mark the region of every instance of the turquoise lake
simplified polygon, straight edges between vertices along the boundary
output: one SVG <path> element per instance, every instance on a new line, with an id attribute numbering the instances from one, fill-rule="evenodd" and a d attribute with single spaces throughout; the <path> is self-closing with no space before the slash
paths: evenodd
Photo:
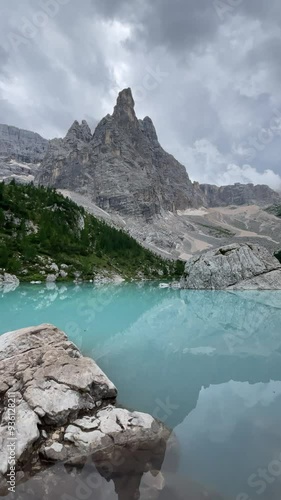
<path id="1" fill-rule="evenodd" d="M 168 499 L 202 499 L 207 497 L 206 491 L 215 491 L 213 498 L 248 500 L 257 499 L 281 499 L 281 292 L 224 292 L 160 289 L 157 284 L 98 285 L 76 285 L 22 285 L 13 292 L 0 294 L 0 333 L 47 322 L 63 329 L 84 354 L 93 357 L 119 389 L 118 403 L 128 408 L 151 413 L 163 421 L 174 430 L 178 443 L 177 453 L 170 456 L 168 451 L 163 466 L 163 475 L 167 474 L 170 494 L 162 497 Z"/>

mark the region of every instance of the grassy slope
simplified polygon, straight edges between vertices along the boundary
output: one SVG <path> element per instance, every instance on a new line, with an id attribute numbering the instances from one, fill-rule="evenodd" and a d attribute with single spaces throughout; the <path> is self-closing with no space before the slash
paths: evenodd
<path id="1" fill-rule="evenodd" d="M 37 188 L 31 185 L 21 186 L 14 183 L 7 185 L 0 183 L 0 267 L 10 273 L 16 274 L 21 280 L 44 279 L 41 271 L 52 273 L 50 265 L 54 261 L 59 267 L 62 263 L 68 266 L 68 279 L 73 279 L 75 271 L 80 272 L 83 279 L 93 279 L 96 274 L 106 271 L 111 274 L 117 273 L 128 279 L 141 277 L 150 278 L 170 278 L 179 277 L 183 272 L 183 263 L 164 260 L 145 249 L 132 238 L 120 230 L 112 228 L 85 212 L 83 208 L 49 188 Z"/>

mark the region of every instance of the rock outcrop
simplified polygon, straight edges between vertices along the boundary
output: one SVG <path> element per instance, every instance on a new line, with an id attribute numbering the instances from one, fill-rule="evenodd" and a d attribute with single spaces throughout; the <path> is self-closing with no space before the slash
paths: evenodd
<path id="1" fill-rule="evenodd" d="M 174 157 L 165 152 L 159 143 L 155 129 L 151 119 L 147 117 L 142 120 L 137 119 L 134 108 L 134 102 L 130 88 L 120 93 L 112 115 L 108 115 L 100 122 L 92 137 L 85 121 L 80 125 L 75 122 L 64 139 L 51 141 L 36 181 L 41 184 L 77 192 L 88 197 L 101 208 L 108 211 L 127 215 L 140 216 L 148 219 L 164 210 L 173 211 L 183 209 L 189 206 L 197 206 L 202 205 L 203 199 L 200 189 L 191 182 L 184 166 L 177 162 Z"/>
<path id="2" fill-rule="evenodd" d="M 3 180 L 7 183 L 13 179 L 20 183 L 29 183 L 33 181 L 39 165 L 46 153 L 48 141 L 40 136 L 39 134 L 24 130 L 11 126 L 0 124 L 0 181 Z"/>
<path id="3" fill-rule="evenodd" d="M 164 454 L 166 442 L 171 433 L 162 424 L 148 415 L 115 407 L 117 391 L 115 387 L 93 360 L 82 356 L 77 347 L 69 341 L 64 333 L 51 325 L 43 325 L 4 334 L 0 338 L 0 482 L 4 492 L 11 466 L 9 462 L 10 444 L 15 444 L 16 476 L 24 480 L 58 461 L 82 467 L 90 457 L 96 466 L 102 469 L 104 464 L 113 463 L 112 474 L 124 474 L 135 470 L 135 474 L 141 475 L 151 469 L 152 465 L 160 467 Z M 15 415 L 15 432 L 11 434 L 11 416 Z M 115 455 L 119 456 L 118 465 L 114 459 Z"/>
<path id="4" fill-rule="evenodd" d="M 276 204 L 280 204 L 281 200 L 281 196 L 267 185 L 258 185 L 237 183 L 232 185 L 217 187 L 219 186 L 204 184 L 200 185 L 200 188 L 204 196 L 206 206 L 211 207 L 223 207 L 233 205 L 237 206 L 246 205 L 252 205 L 256 204 L 260 206 L 266 206 Z"/>
<path id="5" fill-rule="evenodd" d="M 271 256 L 269 252 L 264 248 L 259 245 L 246 244 L 234 244 L 221 247 L 217 249 L 208 251 L 200 256 L 195 257 L 188 261 L 185 268 L 185 276 L 182 282 L 184 288 L 191 289 L 217 289 L 248 290 L 263 289 L 261 290 L 281 289 L 281 265 L 277 259 Z"/>
<path id="6" fill-rule="evenodd" d="M 48 141 L 36 133 L 29 131 L 20 129 L 16 127 L 0 124 L 0 158 L 14 159 L 20 162 L 35 164 L 40 162 L 44 157 L 47 149 Z"/>

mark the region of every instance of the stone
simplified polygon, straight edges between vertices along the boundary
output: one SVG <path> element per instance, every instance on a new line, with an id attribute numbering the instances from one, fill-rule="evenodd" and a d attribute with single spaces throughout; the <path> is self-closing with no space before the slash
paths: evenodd
<path id="1" fill-rule="evenodd" d="M 130 412 L 127 410 L 109 406 L 97 413 L 95 418 L 90 419 L 86 417 L 77 420 L 67 427 L 64 437 L 64 441 L 72 444 L 68 449 L 67 453 L 71 459 L 76 459 L 74 463 L 78 464 L 80 459 L 83 464 L 83 459 L 91 453 L 97 456 L 99 461 L 108 459 L 115 452 L 114 447 L 124 447 L 133 451 L 136 449 L 152 449 L 162 441 L 166 443 L 171 433 L 159 422 L 149 415 L 137 412 Z M 42 452 L 46 457 L 46 446 L 43 444 Z"/>
<path id="2" fill-rule="evenodd" d="M 67 451 L 61 443 L 56 442 L 49 446 L 45 446 L 43 454 L 45 458 L 51 461 L 64 461 L 67 457 Z"/>
<path id="3" fill-rule="evenodd" d="M 4 272 L 3 274 L 0 274 L 0 286 L 12 284 L 19 285 L 19 279 L 14 275 L 9 274 Z"/>
<path id="4" fill-rule="evenodd" d="M 55 274 L 48 274 L 46 278 L 46 282 L 50 283 L 54 283 L 57 279 L 57 275 Z"/>
<path id="5" fill-rule="evenodd" d="M 19 279 L 14 275 L 9 274 L 4 272 L 2 275 L 0 271 L 0 290 L 4 293 L 12 292 L 13 291 L 17 289 L 20 283 Z"/>
<path id="6" fill-rule="evenodd" d="M 59 271 L 59 266 L 58 268 L 57 264 L 53 263 L 50 265 L 50 270 L 56 272 L 54 273 L 58 273 Z"/>
<path id="7" fill-rule="evenodd" d="M 253 244 L 239 244 L 237 243 L 210 250 L 198 256 L 191 259 L 186 263 L 185 272 L 185 276 L 182 282 L 182 287 L 190 289 L 262 289 L 266 290 L 277 289 L 281 289 L 281 265 L 278 260 L 269 253 L 265 248 Z"/>
<path id="8" fill-rule="evenodd" d="M 16 460 L 18 461 L 25 452 L 30 451 L 32 445 L 40 436 L 38 425 L 40 422 L 38 416 L 34 413 L 26 402 L 21 397 L 18 393 L 15 398 L 16 433 L 16 435 L 12 437 L 16 438 Z M 9 451 L 8 445 L 11 443 L 11 435 L 8 428 L 9 417 L 7 408 L 2 415 L 2 420 L 0 428 L 0 474 L 5 475 L 8 469 Z"/>
<path id="9" fill-rule="evenodd" d="M 141 482 L 140 489 L 141 494 L 140 498 L 143 498 L 147 500 L 158 500 L 160 492 L 164 490 L 166 483 L 165 478 L 161 472 L 157 471 L 149 471 L 144 474 Z"/>
<path id="10" fill-rule="evenodd" d="M 8 395 L 13 396 L 15 404 L 17 442 L 16 447 L 16 465 L 18 474 L 24 473 L 24 480 L 29 478 L 25 473 L 28 464 L 29 473 L 33 475 L 45 470 L 55 462 L 63 462 L 72 465 L 84 466 L 89 457 L 102 472 L 109 464 L 113 464 L 111 472 L 113 480 L 120 486 L 120 474 L 137 474 L 135 488 L 139 486 L 141 474 L 161 465 L 164 457 L 166 443 L 171 433 L 164 425 L 148 415 L 115 407 L 117 391 L 114 385 L 92 359 L 84 357 L 76 346 L 70 342 L 64 332 L 48 324 L 5 333 L 0 338 L 0 492 L 6 491 L 6 476 L 8 469 Z"/>

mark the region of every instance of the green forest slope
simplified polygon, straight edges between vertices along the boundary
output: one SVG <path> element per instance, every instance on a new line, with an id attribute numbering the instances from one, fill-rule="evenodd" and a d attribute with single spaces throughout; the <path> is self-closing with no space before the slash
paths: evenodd
<path id="1" fill-rule="evenodd" d="M 59 279 L 72 279 L 80 272 L 82 279 L 94 279 L 96 275 L 105 274 L 109 275 L 118 274 L 127 279 L 144 278 L 153 279 L 157 278 L 168 279 L 180 277 L 183 273 L 184 264 L 179 261 L 174 262 L 164 260 L 145 249 L 132 238 L 122 231 L 111 227 L 85 212 L 83 208 L 49 188 L 17 185 L 13 183 L 6 185 L 0 182 L 0 268 L 18 276 L 21 281 L 43 280 L 46 275 L 53 272 L 54 264 L 67 270 L 67 276 Z"/>

